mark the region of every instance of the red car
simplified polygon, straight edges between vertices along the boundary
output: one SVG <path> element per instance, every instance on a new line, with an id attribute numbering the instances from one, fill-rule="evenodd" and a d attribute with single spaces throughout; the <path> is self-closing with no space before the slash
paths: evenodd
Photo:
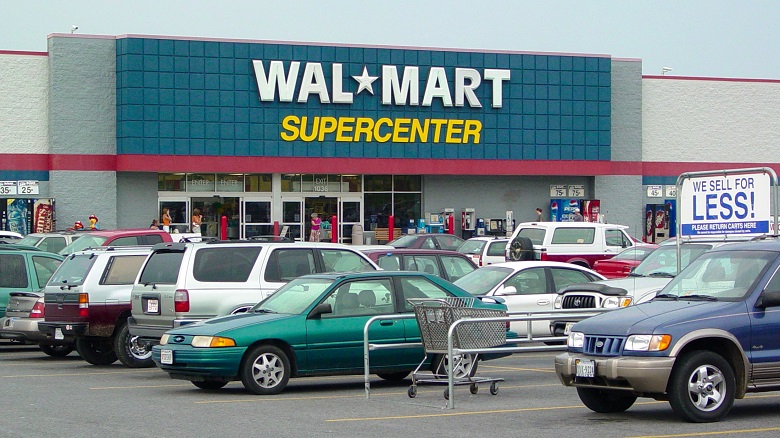
<path id="1" fill-rule="evenodd" d="M 593 266 L 594 270 L 609 279 L 616 278 L 622 278 L 628 276 L 632 268 L 637 266 L 642 260 L 658 248 L 658 245 L 645 245 L 628 248 L 622 251 L 610 259 L 596 261 Z"/>

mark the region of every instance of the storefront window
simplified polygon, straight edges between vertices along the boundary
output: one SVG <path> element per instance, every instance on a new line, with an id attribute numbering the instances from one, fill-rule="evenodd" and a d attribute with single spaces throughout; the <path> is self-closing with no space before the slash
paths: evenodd
<path id="1" fill-rule="evenodd" d="M 246 174 L 245 177 L 245 192 L 272 192 L 272 176 L 269 174 Z"/>
<path id="2" fill-rule="evenodd" d="M 393 177 L 394 183 L 393 190 L 397 192 L 400 191 L 422 191 L 422 180 L 421 176 L 417 175 L 397 175 Z"/>
<path id="3" fill-rule="evenodd" d="M 188 174 L 187 183 L 187 191 L 206 192 L 215 192 L 215 174 Z"/>
<path id="4" fill-rule="evenodd" d="M 281 174 L 281 192 L 301 192 L 301 174 Z"/>
<path id="5" fill-rule="evenodd" d="M 362 177 L 359 175 L 342 175 L 342 183 L 343 183 L 342 187 L 346 189 L 345 191 L 352 192 L 362 192 Z"/>
<path id="6" fill-rule="evenodd" d="M 245 223 L 271 223 L 271 202 L 267 201 L 247 201 L 245 204 Z"/>
<path id="7" fill-rule="evenodd" d="M 394 211 L 395 227 L 408 228 L 410 224 L 408 220 L 412 220 L 416 223 L 417 219 L 422 217 L 421 206 L 421 193 L 394 193 Z"/>
<path id="8" fill-rule="evenodd" d="M 364 230 L 373 230 L 377 228 L 384 228 L 388 227 L 388 218 L 392 213 L 392 193 L 365 193 L 364 198 L 365 219 Z"/>
<path id="9" fill-rule="evenodd" d="M 244 189 L 244 174 L 216 174 L 216 187 L 218 192 L 242 192 Z"/>
<path id="10" fill-rule="evenodd" d="M 182 173 L 167 174 L 161 173 L 158 176 L 158 191 L 185 191 L 186 174 Z"/>
<path id="11" fill-rule="evenodd" d="M 365 185 L 365 192 L 392 191 L 392 175 L 368 175 L 364 177 Z"/>

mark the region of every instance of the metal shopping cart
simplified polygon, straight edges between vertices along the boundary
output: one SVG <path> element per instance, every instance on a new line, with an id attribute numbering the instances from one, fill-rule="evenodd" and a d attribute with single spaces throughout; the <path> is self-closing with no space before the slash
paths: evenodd
<path id="1" fill-rule="evenodd" d="M 497 309 L 473 308 L 474 302 L 477 298 L 448 297 L 436 299 L 409 299 L 408 302 L 413 305 L 425 353 L 425 357 L 412 374 L 412 384 L 408 390 L 408 396 L 412 398 L 416 397 L 418 383 L 449 384 L 446 365 L 448 349 L 448 331 L 455 321 L 465 318 L 477 318 L 506 317 L 506 311 Z M 458 325 L 453 335 L 453 349 L 483 349 L 506 344 L 506 323 L 500 322 L 469 323 Z M 469 385 L 471 394 L 477 394 L 480 383 L 491 383 L 490 393 L 494 395 L 498 393 L 497 382 L 505 380 L 501 378 L 474 377 L 478 355 L 456 355 L 452 360 L 453 379 L 454 385 Z M 431 353 L 443 357 L 431 372 L 420 372 Z M 444 398 L 449 399 L 449 386 L 444 392 Z"/>

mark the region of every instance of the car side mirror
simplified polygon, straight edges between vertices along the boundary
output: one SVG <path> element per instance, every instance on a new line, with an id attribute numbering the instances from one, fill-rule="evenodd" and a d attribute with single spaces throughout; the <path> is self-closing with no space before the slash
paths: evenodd
<path id="1" fill-rule="evenodd" d="M 311 311 L 307 319 L 315 319 L 320 318 L 322 314 L 328 314 L 333 312 L 332 307 L 330 303 L 320 303 Z"/>
<path id="2" fill-rule="evenodd" d="M 515 295 L 517 294 L 517 290 L 515 286 L 505 286 L 504 288 L 499 291 L 497 291 L 495 295 L 498 296 L 511 295 Z"/>
<path id="3" fill-rule="evenodd" d="M 758 299 L 756 303 L 757 308 L 765 309 L 769 307 L 773 307 L 780 306 L 780 290 L 764 290 L 760 297 Z"/>

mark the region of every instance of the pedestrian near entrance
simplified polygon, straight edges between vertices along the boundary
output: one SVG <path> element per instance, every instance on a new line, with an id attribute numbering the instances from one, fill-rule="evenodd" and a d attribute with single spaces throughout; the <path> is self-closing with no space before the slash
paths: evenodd
<path id="1" fill-rule="evenodd" d="M 171 217 L 169 208 L 165 207 L 163 210 L 162 218 L 163 230 L 167 232 L 170 232 Z"/>
<path id="2" fill-rule="evenodd" d="M 579 208 L 575 208 L 574 210 L 574 214 L 572 216 L 572 221 L 579 222 L 585 221 L 584 220 L 583 216 L 581 213 Z"/>
<path id="3" fill-rule="evenodd" d="M 199 208 L 194 208 L 193 212 L 191 224 L 191 233 L 201 233 L 202 216 L 201 212 Z"/>
<path id="4" fill-rule="evenodd" d="M 160 229 L 159 221 L 157 219 L 153 219 L 151 223 L 149 228 L 152 229 Z"/>
<path id="5" fill-rule="evenodd" d="M 317 213 L 311 213 L 311 228 L 310 241 L 316 242 L 320 242 L 320 232 L 321 220 Z"/>
<path id="6" fill-rule="evenodd" d="M 537 207 L 535 211 L 535 212 L 537 216 L 537 222 L 542 222 L 543 220 L 543 212 L 541 208 Z"/>

